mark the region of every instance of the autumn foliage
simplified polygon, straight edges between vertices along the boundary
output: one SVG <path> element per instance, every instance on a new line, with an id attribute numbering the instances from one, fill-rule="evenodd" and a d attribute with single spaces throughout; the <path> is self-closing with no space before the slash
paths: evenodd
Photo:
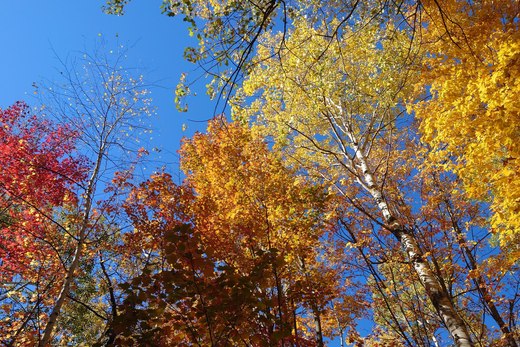
<path id="1" fill-rule="evenodd" d="M 183 144 L 181 151 L 187 176 L 183 186 L 176 186 L 166 174 L 156 175 L 133 192 L 126 208 L 134 222 L 135 232 L 128 236 L 129 243 L 149 252 L 150 259 L 141 276 L 124 285 L 127 294 L 119 327 L 122 331 L 119 341 L 123 344 L 176 344 L 231 345 L 245 343 L 255 345 L 294 343 L 305 345 L 323 344 L 323 328 L 312 323 L 316 320 L 323 324 L 320 317 L 325 315 L 326 307 L 333 300 L 351 300 L 340 292 L 341 279 L 332 263 L 326 263 L 320 254 L 325 250 L 320 242 L 330 230 L 322 216 L 326 204 L 324 192 L 290 172 L 260 138 L 255 139 L 249 130 L 243 126 L 217 118 L 210 123 L 207 134 L 198 134 Z M 127 324 L 133 316 L 135 326 Z"/>
<path id="2" fill-rule="evenodd" d="M 76 133 L 65 126 L 56 126 L 50 121 L 41 119 L 34 115 L 26 104 L 19 102 L 4 110 L 0 110 L 0 159 L 2 166 L 0 177 L 1 200 L 0 267 L 1 282 L 6 284 L 3 294 L 2 309 L 5 315 L 11 315 L 10 319 L 1 321 L 0 328 L 3 336 L 8 341 L 22 332 L 24 324 L 40 313 L 20 310 L 25 302 L 35 303 L 36 306 L 51 299 L 55 289 L 52 283 L 63 273 L 59 250 L 67 247 L 67 242 L 59 225 L 53 224 L 53 219 L 58 211 L 75 205 L 77 201 L 73 188 L 85 179 L 86 168 L 84 160 L 74 154 Z M 29 333 L 21 339 L 19 343 L 34 343 L 36 337 Z M 30 287 L 34 286 L 40 286 L 42 291 Z M 32 327 L 27 327 L 31 332 L 37 333 Z"/>
<path id="3" fill-rule="evenodd" d="M 178 179 L 165 167 L 142 179 L 133 175 L 147 150 L 127 143 L 142 125 L 140 116 L 151 114 L 142 77 L 130 78 L 119 68 L 101 76 L 100 89 L 67 89 L 56 124 L 33 114 L 23 102 L 0 111 L 0 175 L 0 339 L 5 346 L 58 345 L 127 346 L 386 346 L 429 347 L 518 346 L 520 342 L 519 209 L 520 78 L 519 9 L 517 1 L 420 1 L 375 2 L 361 1 L 247 1 L 167 0 L 162 10 L 171 17 L 182 15 L 199 46 L 186 48 L 185 59 L 198 64 L 212 77 L 207 94 L 230 107 L 230 117 L 221 114 L 208 122 L 206 131 L 181 140 Z M 184 74 L 176 90 L 176 103 L 182 103 L 192 87 Z M 107 1 L 106 11 L 122 15 L 128 0 Z M 73 128 L 72 124 L 88 124 L 85 128 Z"/>
<path id="4" fill-rule="evenodd" d="M 490 201 L 492 210 L 491 225 L 503 244 L 518 244 L 520 231 L 520 193 L 519 180 L 515 179 L 520 173 L 518 136 L 520 115 L 519 111 L 520 87 L 518 82 L 520 53 L 518 19 L 515 15 L 518 5 L 507 0 L 473 5 L 455 2 L 446 5 L 444 12 L 432 11 L 432 15 L 427 18 L 428 29 L 424 36 L 425 47 L 430 54 L 423 64 L 423 83 L 429 87 L 432 98 L 412 106 L 422 121 L 421 128 L 423 139 L 433 147 L 432 160 L 457 173 L 464 183 L 465 189 L 471 198 Z M 517 259 L 520 255 L 516 247 L 510 257 Z M 449 20 L 443 19 L 447 12 L 451 15 Z M 436 5 L 427 3 L 428 8 Z M 441 35 L 445 39 L 437 40 Z"/>

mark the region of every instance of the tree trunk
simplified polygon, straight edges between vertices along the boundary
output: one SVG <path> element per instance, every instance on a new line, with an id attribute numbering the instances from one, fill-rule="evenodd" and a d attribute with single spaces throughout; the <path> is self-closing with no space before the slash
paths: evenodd
<path id="1" fill-rule="evenodd" d="M 74 274 L 77 268 L 81 257 L 84 240 L 84 235 L 80 235 L 80 239 L 76 247 L 72 263 L 68 270 L 57 301 L 55 303 L 44 331 L 43 337 L 39 343 L 39 347 L 45 347 L 49 345 L 51 340 L 53 330 L 55 326 L 61 309 L 70 291 L 70 286 L 74 277 Z"/>
<path id="2" fill-rule="evenodd" d="M 89 179 L 85 195 L 86 196 L 85 205 L 82 221 L 80 227 L 78 241 L 75 250 L 72 263 L 67 271 L 66 276 L 56 303 L 54 305 L 45 328 L 43 336 L 38 345 L 40 347 L 44 347 L 48 346 L 51 340 L 52 334 L 62 307 L 70 291 L 70 286 L 74 278 L 74 274 L 79 265 L 80 260 L 87 235 L 87 231 L 92 207 L 96 184 L 105 150 L 104 141 L 100 145 L 99 150 L 92 175 Z"/>
<path id="3" fill-rule="evenodd" d="M 411 232 L 398 222 L 391 212 L 386 202 L 383 197 L 379 187 L 376 183 L 373 175 L 368 166 L 362 150 L 357 145 L 357 141 L 352 137 L 352 146 L 356 154 L 357 165 L 361 172 L 361 177 L 364 181 L 364 185 L 375 201 L 382 214 L 388 229 L 397 239 L 403 247 L 423 285 L 429 298 L 442 320 L 445 324 L 454 342 L 457 347 L 474 347 L 473 343 L 470 337 L 468 329 L 465 323 L 459 315 L 452 302 L 449 294 L 434 275 L 427 263 L 418 245 Z"/>
<path id="4" fill-rule="evenodd" d="M 316 332 L 316 343 L 317 347 L 322 347 L 324 346 L 322 328 L 321 324 L 321 320 L 318 308 L 314 305 L 313 306 L 313 313 L 315 326 Z"/>
<path id="5" fill-rule="evenodd" d="M 483 303 L 488 309 L 492 318 L 493 318 L 498 325 L 509 346 L 512 347 L 519 347 L 509 328 L 502 318 L 502 317 L 492 298 L 492 297 L 487 288 L 487 284 L 482 275 L 479 273 L 473 280 Z M 467 265 L 470 270 L 478 270 L 478 263 L 468 247 L 465 244 L 465 239 L 464 234 L 459 225 L 455 217 L 453 210 L 449 201 L 445 199 L 445 204 L 454 230 L 456 234 L 457 241 L 465 256 Z"/>
<path id="6" fill-rule="evenodd" d="M 310 304 L 313 316 L 314 323 L 316 332 L 315 340 L 318 347 L 322 347 L 324 346 L 320 312 L 318 305 L 314 297 L 311 300 Z M 305 257 L 300 257 L 302 269 L 306 278 L 309 279 L 309 274 L 306 268 Z"/>

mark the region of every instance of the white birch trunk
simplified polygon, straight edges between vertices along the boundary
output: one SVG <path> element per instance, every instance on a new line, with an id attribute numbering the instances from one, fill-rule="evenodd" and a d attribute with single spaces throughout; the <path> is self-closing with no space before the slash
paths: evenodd
<path id="1" fill-rule="evenodd" d="M 351 137 L 353 141 L 352 148 L 355 150 L 357 163 L 361 172 L 362 177 L 368 191 L 374 199 L 378 207 L 381 211 L 384 219 L 390 232 L 397 238 L 404 248 L 418 275 L 423 285 L 430 300 L 448 329 L 457 347 L 474 347 L 466 325 L 456 310 L 451 300 L 449 295 L 434 275 L 424 258 L 422 253 L 416 241 L 411 233 L 402 225 L 397 220 L 391 212 L 386 202 L 383 198 L 382 193 L 376 182 L 374 177 L 368 166 L 365 156 L 357 145 L 355 139 Z"/>

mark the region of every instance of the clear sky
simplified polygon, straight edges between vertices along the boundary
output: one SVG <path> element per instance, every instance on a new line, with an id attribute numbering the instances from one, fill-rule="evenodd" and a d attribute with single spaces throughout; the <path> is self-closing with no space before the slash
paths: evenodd
<path id="1" fill-rule="evenodd" d="M 46 79 L 51 80 L 59 78 L 57 70 L 59 66 L 57 56 L 63 59 L 75 52 L 93 47 L 100 34 L 110 44 L 120 43 L 130 46 L 126 67 L 138 67 L 148 82 L 153 82 L 156 86 L 150 88 L 158 116 L 152 120 L 154 131 L 152 145 L 161 148 L 162 160 L 173 164 L 170 168 L 175 171 L 176 154 L 181 136 L 191 136 L 195 130 L 203 130 L 206 124 L 192 121 L 202 121 L 211 118 L 214 112 L 214 105 L 205 95 L 203 90 L 198 91 L 197 98 L 191 100 L 188 113 L 180 114 L 175 108 L 173 100 L 175 87 L 182 72 L 186 72 L 194 76 L 200 74 L 195 65 L 185 62 L 182 57 L 183 50 L 186 46 L 196 42 L 189 38 L 186 27 L 181 18 L 170 18 L 160 13 L 161 0 L 134 0 L 128 5 L 124 16 L 107 15 L 102 12 L 103 0 L 80 0 L 18 1 L 0 0 L 0 107 L 5 108 L 18 100 L 24 100 L 31 104 L 35 102 L 31 95 L 33 91 L 32 84 Z M 189 127 L 185 132 L 181 131 L 183 123 Z"/>

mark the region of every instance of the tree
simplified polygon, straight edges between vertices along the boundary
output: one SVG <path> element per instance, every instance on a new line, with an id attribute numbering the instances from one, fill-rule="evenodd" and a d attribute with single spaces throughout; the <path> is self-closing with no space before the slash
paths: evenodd
<path id="1" fill-rule="evenodd" d="M 233 90 L 254 65 L 253 59 L 264 34 L 272 35 L 282 28 L 278 47 L 272 47 L 272 54 L 276 55 L 283 48 L 285 39 L 289 37 L 288 29 L 304 18 L 320 34 L 334 39 L 353 26 L 377 21 L 381 25 L 394 25 L 407 34 L 409 41 L 404 46 L 422 45 L 421 57 L 425 57 L 423 73 L 425 77 L 417 85 L 420 91 L 432 91 L 431 100 L 410 106 L 424 122 L 421 128 L 425 140 L 437 149 L 435 161 L 443 161 L 445 156 L 451 156 L 450 163 L 446 168 L 457 172 L 466 183 L 466 188 L 472 198 L 493 199 L 493 227 L 504 239 L 504 245 L 517 236 L 518 191 L 513 178 L 518 171 L 516 141 L 518 130 L 515 122 L 517 118 L 515 71 L 518 48 L 517 3 L 510 0 L 481 4 L 468 1 L 454 2 L 422 1 L 373 2 L 351 1 L 345 2 L 279 1 L 219 2 L 199 0 L 187 1 L 163 1 L 162 11 L 169 16 L 182 15 L 190 24 L 190 34 L 198 36 L 199 46 L 186 48 L 185 58 L 198 64 L 214 78 L 208 90 L 209 95 L 230 98 Z M 106 12 L 121 14 L 128 1 L 114 0 L 107 3 Z M 180 98 L 190 91 L 183 80 L 178 89 Z M 511 260 L 518 257 L 518 250 L 512 249 Z M 331 45 L 327 44 L 322 47 L 324 54 Z M 460 131 L 453 131 L 452 124 L 457 124 Z M 441 111 L 444 117 L 432 117 Z M 475 180 L 483 173 L 484 180 Z M 501 132 L 495 131 L 499 124 Z"/>
<path id="2" fill-rule="evenodd" d="M 312 329 L 317 336 L 318 345 L 323 345 L 322 319 L 325 315 L 327 303 L 335 296 L 350 301 L 351 297 L 345 293 L 339 294 L 336 288 L 338 281 L 334 262 L 330 258 L 327 265 L 320 260 L 320 253 L 325 252 L 323 239 L 327 233 L 326 198 L 320 185 L 310 186 L 306 180 L 284 166 L 276 152 L 270 152 L 262 139 L 238 123 L 227 123 L 222 119 L 217 119 L 208 125 L 208 133 L 186 141 L 181 148 L 181 166 L 187 173 L 187 183 L 192 186 L 201 202 L 196 211 L 200 219 L 198 226 L 205 229 L 204 236 L 212 244 L 220 246 L 214 250 L 226 263 L 246 268 L 254 264 L 258 253 L 274 252 L 284 261 L 280 264 L 272 264 L 271 280 L 277 304 L 278 325 L 294 325 L 290 320 L 301 305 L 310 312 L 315 325 Z M 207 211 L 212 211 L 206 218 Z M 299 329 L 293 328 L 296 334 Z"/>
<path id="3" fill-rule="evenodd" d="M 332 333 L 325 320 L 329 313 L 328 306 L 333 301 L 351 302 L 353 316 L 357 314 L 353 298 L 340 289 L 342 282 L 332 261 L 325 262 L 319 254 L 325 251 L 320 241 L 327 231 L 323 218 L 325 198 L 318 185 L 313 187 L 285 168 L 275 154 L 269 151 L 261 139 L 254 137 L 248 129 L 237 123 L 227 123 L 221 118 L 210 122 L 207 134 L 199 134 L 184 143 L 181 151 L 183 167 L 188 175 L 184 186 L 175 186 L 167 175 L 157 175 L 134 191 L 126 208 L 134 222 L 135 233 L 129 236 L 128 244 L 147 250 L 147 266 L 140 276 L 129 282 L 121 323 L 128 326 L 122 329 L 120 342 L 138 341 L 167 339 L 168 343 L 198 343 L 211 345 L 246 344 L 279 345 L 323 345 L 325 331 Z M 139 318 L 134 324 L 145 330 L 127 324 L 131 316 Z M 165 305 L 167 313 L 156 313 Z M 143 304 L 159 300 L 160 305 Z M 154 331 L 151 326 L 165 327 Z"/>
<path id="4" fill-rule="evenodd" d="M 244 99 L 256 96 L 249 106 L 236 108 L 236 116 L 251 119 L 265 134 L 272 135 L 280 148 L 285 148 L 287 157 L 313 175 L 319 177 L 344 196 L 346 201 L 379 226 L 373 230 L 375 239 L 385 239 L 385 233 L 391 233 L 404 250 L 405 258 L 399 257 L 398 261 L 410 262 L 434 309 L 458 346 L 473 346 L 468 322 L 457 307 L 455 297 L 447 284 L 443 270 L 437 267 L 435 260 L 442 252 L 429 247 L 422 241 L 426 230 L 407 219 L 413 209 L 412 200 L 406 196 L 409 190 L 406 182 L 414 176 L 411 172 L 420 168 L 412 155 L 404 156 L 403 147 L 420 152 L 420 147 L 413 148 L 413 127 L 403 127 L 403 122 L 407 122 L 402 101 L 410 94 L 416 75 L 411 67 L 413 62 L 408 36 L 387 23 L 386 27 L 363 25 L 363 31 L 344 31 L 341 38 L 333 39 L 322 35 L 305 21 L 301 21 L 289 32 L 284 44 L 285 49 L 279 50 L 282 35 L 266 37 L 258 54 L 258 65 L 252 70 L 243 87 Z M 356 40 L 348 40 L 355 32 Z M 390 243 L 384 247 L 390 252 Z"/>
<path id="5" fill-rule="evenodd" d="M 128 246 L 146 250 L 145 263 L 140 273 L 122 286 L 126 297 L 120 308 L 120 314 L 114 322 L 114 330 L 117 335 L 115 345 L 144 345 L 171 344 L 180 345 L 199 344 L 215 346 L 259 340 L 266 341 L 266 331 L 260 329 L 264 318 L 256 316 L 262 310 L 259 305 L 270 305 L 269 301 L 260 303 L 254 286 L 265 281 L 265 274 L 268 269 L 267 265 L 259 261 L 249 274 L 225 263 L 208 252 L 208 243 L 202 240 L 202 233 L 192 225 L 183 223 L 184 212 L 179 208 L 189 207 L 189 201 L 193 199 L 186 187 L 176 186 L 167 174 L 154 176 L 134 191 L 128 202 L 127 209 L 134 222 L 135 233 L 128 235 Z M 271 257 L 267 253 L 263 260 L 269 263 Z"/>
<path id="6" fill-rule="evenodd" d="M 124 50 L 118 53 L 103 54 L 101 49 L 90 54 L 85 52 L 79 60 L 63 62 L 62 81 L 39 86 L 36 91 L 41 97 L 42 105 L 37 116 L 30 116 L 25 104 L 18 104 L 2 113 L 2 165 L 6 168 L 1 175 L 3 223 L 2 252 L 2 277 L 12 287 L 1 297 L 8 303 L 3 307 L 7 314 L 13 313 L 13 304 L 20 308 L 19 314 L 4 318 L 8 346 L 22 344 L 46 346 L 57 341 L 67 342 L 67 327 L 76 331 L 81 329 L 58 319 L 63 309 L 88 312 L 96 322 L 85 328 L 83 336 L 92 335 L 92 339 L 99 338 L 101 331 L 87 332 L 90 327 L 106 325 L 116 313 L 114 301 L 99 298 L 114 296 L 108 269 L 111 260 L 104 259 L 116 249 L 121 230 L 117 225 L 118 200 L 131 176 L 133 168 L 145 152 L 138 145 L 139 133 L 147 128 L 143 120 L 153 112 L 142 76 L 135 77 L 121 66 Z M 62 323 L 61 329 L 55 333 L 55 327 Z M 11 239 L 4 235 L 15 235 Z"/>
<path id="7" fill-rule="evenodd" d="M 187 49 L 187 58 L 205 66 L 216 79 L 218 91 L 228 98 L 242 75 L 247 77 L 235 99 L 235 117 L 253 125 L 275 140 L 275 148 L 285 150 L 285 159 L 295 169 L 330 185 L 344 199 L 339 208 L 343 236 L 356 252 L 373 278 L 369 284 L 387 302 L 386 323 L 400 339 L 410 338 L 408 345 L 436 343 L 435 327 L 446 325 L 457 345 L 500 343 L 494 337 L 482 342 L 492 329 L 485 320 L 475 317 L 489 313 L 498 325 L 507 344 L 515 346 L 515 282 L 517 251 L 516 242 L 517 192 L 514 175 L 518 170 L 516 140 L 518 136 L 515 73 L 517 50 L 517 7 L 512 1 L 484 4 L 469 2 L 305 2 L 210 2 L 202 1 L 164 2 L 164 11 L 170 15 L 182 14 L 191 23 L 201 46 Z M 502 249 L 497 248 L 486 224 L 486 208 L 470 199 L 492 199 L 491 229 L 502 242 Z M 412 264 L 417 276 L 410 282 L 396 274 L 395 267 L 402 262 Z M 408 309 L 422 294 L 428 297 L 433 306 L 420 312 Z M 403 315 L 395 315 L 395 310 L 416 314 L 416 321 L 431 327 L 412 327 Z M 432 91 L 431 99 L 422 100 L 414 86 L 421 92 Z M 127 1 L 112 1 L 120 11 Z M 469 301 L 476 304 L 471 309 L 461 310 Z M 426 288 L 404 290 L 417 283 Z M 503 282 L 493 275 L 497 272 L 508 279 Z M 505 289 L 492 285 L 494 281 L 505 284 Z M 420 117 L 406 113 L 406 105 Z M 428 317 L 431 310 L 439 323 Z M 413 121 L 420 121 L 418 132 Z M 404 245 L 404 252 L 398 252 L 399 245 Z M 421 135 L 426 144 L 416 141 Z M 417 78 L 421 71 L 427 78 Z M 490 35 L 495 40 L 487 45 Z"/>
<path id="8" fill-rule="evenodd" d="M 520 196 L 517 177 L 520 172 L 518 138 L 520 129 L 518 124 L 519 112 L 518 60 L 519 56 L 518 5 L 511 0 L 488 3 L 452 2 L 438 9 L 436 3 L 424 2 L 428 15 L 424 19 L 425 29 L 423 33 L 424 48 L 429 54 L 423 63 L 423 78 L 418 86 L 423 91 L 428 87 L 431 97 L 411 106 L 421 121 L 421 130 L 424 140 L 433 147 L 431 161 L 457 174 L 462 180 L 469 197 L 483 201 L 490 201 L 493 214 L 491 220 L 492 228 L 509 254 L 509 262 L 514 262 L 519 256 L 518 243 L 520 212 L 518 205 Z"/>
<path id="9" fill-rule="evenodd" d="M 2 342 L 7 345 L 33 345 L 38 340 L 38 328 L 44 321 L 42 317 L 44 307 L 57 293 L 52 284 L 64 274 L 64 266 L 69 248 L 67 229 L 55 219 L 58 214 L 77 204 L 75 188 L 83 183 L 86 177 L 88 166 L 84 159 L 76 154 L 76 145 L 77 131 L 66 125 L 57 125 L 46 119 L 41 119 L 34 115 L 26 104 L 19 102 L 5 110 L 0 110 L 0 120 L 1 124 L 0 161 L 3 167 L 0 179 L 2 219 L 0 241 L 0 274 L 3 285 L 1 299 L 3 312 L 0 327 L 3 336 Z"/>
<path id="10" fill-rule="evenodd" d="M 43 98 L 43 112 L 73 127 L 79 133 L 78 139 L 83 153 L 93 162 L 86 183 L 77 189 L 78 203 L 76 209 L 71 212 L 72 226 L 70 232 L 73 236 L 74 242 L 73 255 L 66 267 L 66 275 L 59 279 L 61 289 L 53 305 L 39 345 L 44 346 L 50 343 L 62 308 L 69 298 L 82 264 L 85 260 L 95 261 L 96 255 L 112 246 L 105 242 L 113 235 L 115 229 L 106 227 L 114 222 L 114 212 L 118 197 L 125 188 L 125 181 L 131 177 L 133 167 L 145 151 L 139 148 L 139 134 L 147 128 L 144 120 L 153 112 L 142 76 L 135 76 L 120 65 L 127 50 L 121 45 L 115 52 L 105 53 L 101 47 L 91 53 L 83 53 L 80 59 L 62 63 L 63 84 L 54 84 L 44 87 Z"/>
<path id="11" fill-rule="evenodd" d="M 491 230 L 501 244 L 503 253 L 495 264 L 501 264 L 501 270 L 496 269 L 491 271 L 515 272 L 510 266 L 518 260 L 518 192 L 517 181 L 512 178 L 518 171 L 518 114 L 517 99 L 518 89 L 514 76 L 518 71 L 515 67 L 518 54 L 518 27 L 514 21 L 517 14 L 516 4 L 507 0 L 494 4 L 451 3 L 441 7 L 434 3 L 424 3 L 428 15 L 424 19 L 425 30 L 423 34 L 424 48 L 429 54 L 423 62 L 423 78 L 418 87 L 421 92 L 429 88 L 430 98 L 410 106 L 421 120 L 422 139 L 433 147 L 429 160 L 434 165 L 438 165 L 457 174 L 462 181 L 469 198 L 490 202 L 493 213 L 490 218 Z M 491 314 L 512 346 L 518 345 L 511 334 L 511 329 L 500 316 L 486 293 L 487 301 Z M 470 253 L 466 251 L 475 273 L 479 274 L 474 280 L 484 282 Z"/>
<path id="12" fill-rule="evenodd" d="M 371 346 L 518 345 L 519 280 L 518 275 L 518 147 L 518 4 L 506 0 L 490 3 L 421 1 L 373 2 L 351 1 L 171 1 L 162 4 L 167 16 L 183 15 L 200 46 L 186 49 L 185 56 L 214 78 L 207 92 L 232 103 L 233 124 L 220 117 L 209 123 L 208 132 L 184 141 L 180 153 L 186 181 L 176 186 L 167 174 L 156 174 L 132 191 L 123 205 L 134 230 L 121 233 L 119 195 L 130 188 L 131 168 L 143 152 L 118 135 L 140 126 L 135 120 L 151 111 L 141 78 L 133 78 L 103 57 L 86 55 L 86 81 L 78 69 L 65 67 L 66 86 L 49 87 L 50 101 L 43 110 L 64 124 L 53 131 L 51 124 L 29 115 L 21 103 L 2 113 L 6 172 L 0 174 L 1 275 L 8 283 L 1 295 L 5 345 L 83 342 L 98 345 L 324 345 L 327 337 L 341 336 L 341 341 Z M 366 337 L 356 330 L 355 319 L 363 315 L 375 324 Z M 121 15 L 128 0 L 109 0 L 107 10 Z M 90 327 L 77 327 L 74 316 L 89 315 Z M 189 93 L 189 86 L 179 84 L 177 98 Z M 77 152 L 92 160 L 88 166 Z"/>

